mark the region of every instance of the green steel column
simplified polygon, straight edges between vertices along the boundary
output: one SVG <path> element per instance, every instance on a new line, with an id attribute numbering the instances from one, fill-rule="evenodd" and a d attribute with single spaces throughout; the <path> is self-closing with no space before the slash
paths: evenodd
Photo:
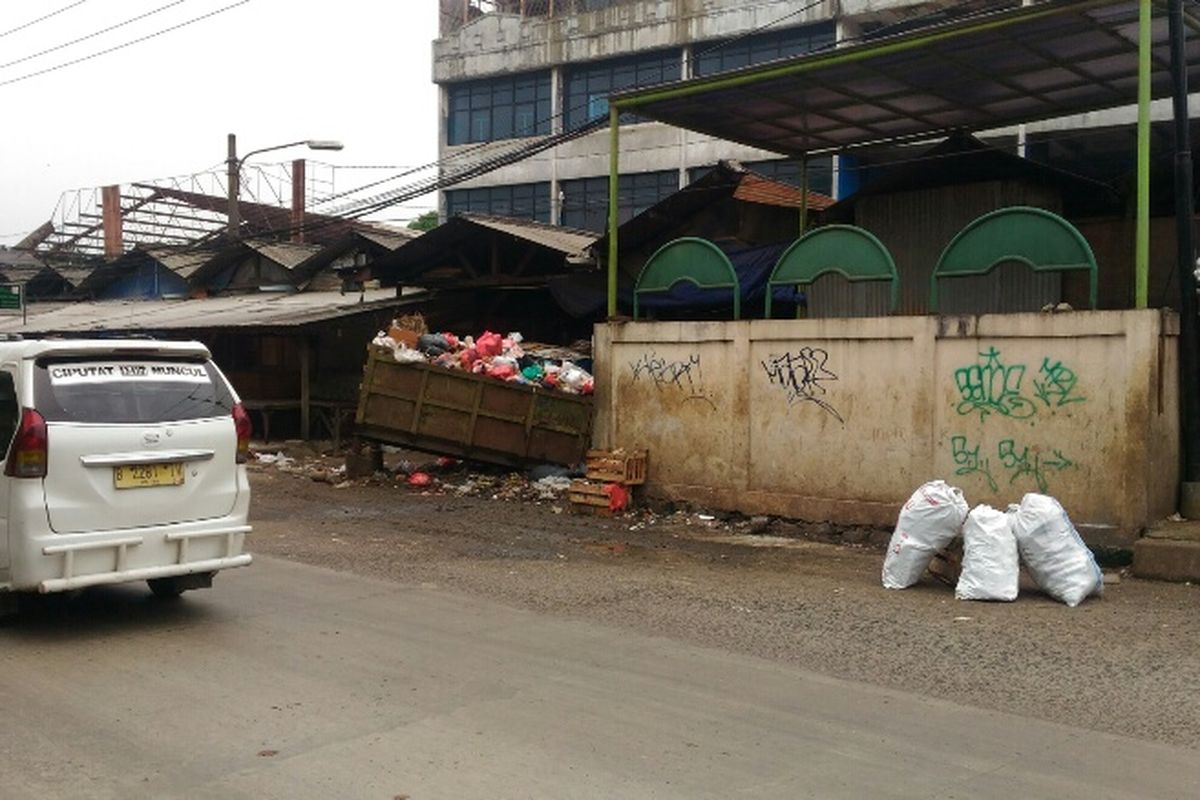
<path id="1" fill-rule="evenodd" d="M 809 193 L 809 182 L 807 152 L 801 158 L 801 193 L 802 191 L 800 214 L 800 235 L 802 236 L 807 232 L 809 205 L 808 201 Z"/>
<path id="2" fill-rule="evenodd" d="M 1149 246 L 1150 149 L 1151 57 L 1151 0 L 1139 0 L 1138 104 L 1137 131 L 1135 252 L 1135 308 L 1147 308 L 1148 302 Z"/>
<path id="3" fill-rule="evenodd" d="M 610 163 L 608 213 L 608 292 L 607 315 L 611 319 L 618 315 L 618 238 L 619 216 L 618 197 L 619 175 L 619 111 L 615 104 L 610 106 Z"/>

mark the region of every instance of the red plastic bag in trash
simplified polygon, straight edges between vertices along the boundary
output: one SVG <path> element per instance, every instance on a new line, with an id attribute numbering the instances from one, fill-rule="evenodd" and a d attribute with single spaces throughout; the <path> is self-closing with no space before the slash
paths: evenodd
<path id="1" fill-rule="evenodd" d="M 511 363 L 499 363 L 489 367 L 487 371 L 488 376 L 499 379 L 506 380 L 516 375 L 516 369 Z"/>
<path id="2" fill-rule="evenodd" d="M 479 338 L 476 343 L 476 349 L 481 357 L 493 357 L 501 354 L 502 350 L 502 337 L 498 334 L 486 330 Z"/>
<path id="3" fill-rule="evenodd" d="M 604 485 L 603 490 L 609 499 L 609 510 L 614 512 L 623 510 L 627 507 L 629 498 L 627 490 L 619 484 L 613 483 Z"/>
<path id="4" fill-rule="evenodd" d="M 407 482 L 410 486 L 419 487 L 426 487 L 432 484 L 432 478 L 428 473 L 422 472 L 414 472 L 409 477 Z"/>
<path id="5" fill-rule="evenodd" d="M 473 348 L 469 348 L 461 352 L 460 357 L 460 364 L 464 370 L 470 370 L 475 363 L 479 358 L 478 352 Z"/>

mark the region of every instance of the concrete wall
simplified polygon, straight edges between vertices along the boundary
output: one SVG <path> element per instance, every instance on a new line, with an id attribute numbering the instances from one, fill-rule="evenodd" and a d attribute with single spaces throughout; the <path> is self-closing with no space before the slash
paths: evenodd
<path id="1" fill-rule="evenodd" d="M 1154 310 L 945 317 L 602 324 L 595 328 L 597 391 L 596 445 L 648 448 L 650 492 L 713 507 L 851 524 L 893 525 L 899 505 L 924 481 L 941 477 L 963 487 L 970 502 L 1004 507 L 1032 490 L 1057 496 L 1089 541 L 1099 544 L 1127 544 L 1147 525 L 1173 513 L 1178 482 L 1177 319 Z"/>

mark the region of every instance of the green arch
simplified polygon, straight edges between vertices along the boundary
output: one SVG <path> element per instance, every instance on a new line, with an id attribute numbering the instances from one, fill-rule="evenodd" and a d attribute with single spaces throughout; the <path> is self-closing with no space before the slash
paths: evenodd
<path id="1" fill-rule="evenodd" d="M 680 281 L 691 282 L 699 288 L 730 288 L 733 292 L 733 319 L 740 319 L 740 286 L 734 269 L 726 254 L 710 241 L 694 237 L 684 237 L 665 244 L 654 253 L 643 268 L 635 284 L 633 306 L 633 318 L 637 320 L 641 294 L 669 292 Z"/>
<path id="2" fill-rule="evenodd" d="M 773 288 L 778 285 L 808 285 L 824 274 L 836 273 L 851 281 L 891 281 L 890 306 L 893 312 L 898 304 L 899 279 L 893 257 L 880 240 L 868 231 L 853 225 L 828 225 L 809 232 L 788 247 L 780 257 L 768 281 L 765 305 L 765 317 L 771 318 Z"/>
<path id="3" fill-rule="evenodd" d="M 939 278 L 986 274 L 1003 262 L 1018 261 L 1036 272 L 1050 272 L 1086 270 L 1090 273 L 1090 306 L 1096 309 L 1098 288 L 1098 270 L 1094 254 L 1087 240 L 1073 225 L 1054 213 L 1035 207 L 1017 206 L 1000 209 L 981 216 L 962 229 L 943 251 L 931 278 L 930 309 L 936 313 L 939 307 Z"/>

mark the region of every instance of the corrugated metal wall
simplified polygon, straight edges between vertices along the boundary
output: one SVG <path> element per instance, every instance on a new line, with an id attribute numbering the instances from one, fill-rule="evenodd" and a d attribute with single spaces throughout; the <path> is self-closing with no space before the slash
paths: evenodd
<path id="1" fill-rule="evenodd" d="M 1030 205 L 1061 213 L 1061 199 L 1055 190 L 1015 181 L 998 181 L 863 197 L 857 205 L 855 223 L 876 235 L 893 254 L 900 278 L 900 299 L 896 313 L 917 315 L 929 313 L 930 276 L 943 250 L 960 230 L 982 214 L 1007 206 Z M 969 313 L 1034 311 L 1061 299 L 1062 276 L 1056 274 L 1036 273 L 1018 264 L 1004 265 L 985 276 L 944 280 L 940 288 L 940 311 L 947 313 Z M 837 276 L 824 276 L 811 288 L 808 314 L 813 317 L 860 316 L 887 313 L 888 291 L 886 283 L 850 283 Z"/>

